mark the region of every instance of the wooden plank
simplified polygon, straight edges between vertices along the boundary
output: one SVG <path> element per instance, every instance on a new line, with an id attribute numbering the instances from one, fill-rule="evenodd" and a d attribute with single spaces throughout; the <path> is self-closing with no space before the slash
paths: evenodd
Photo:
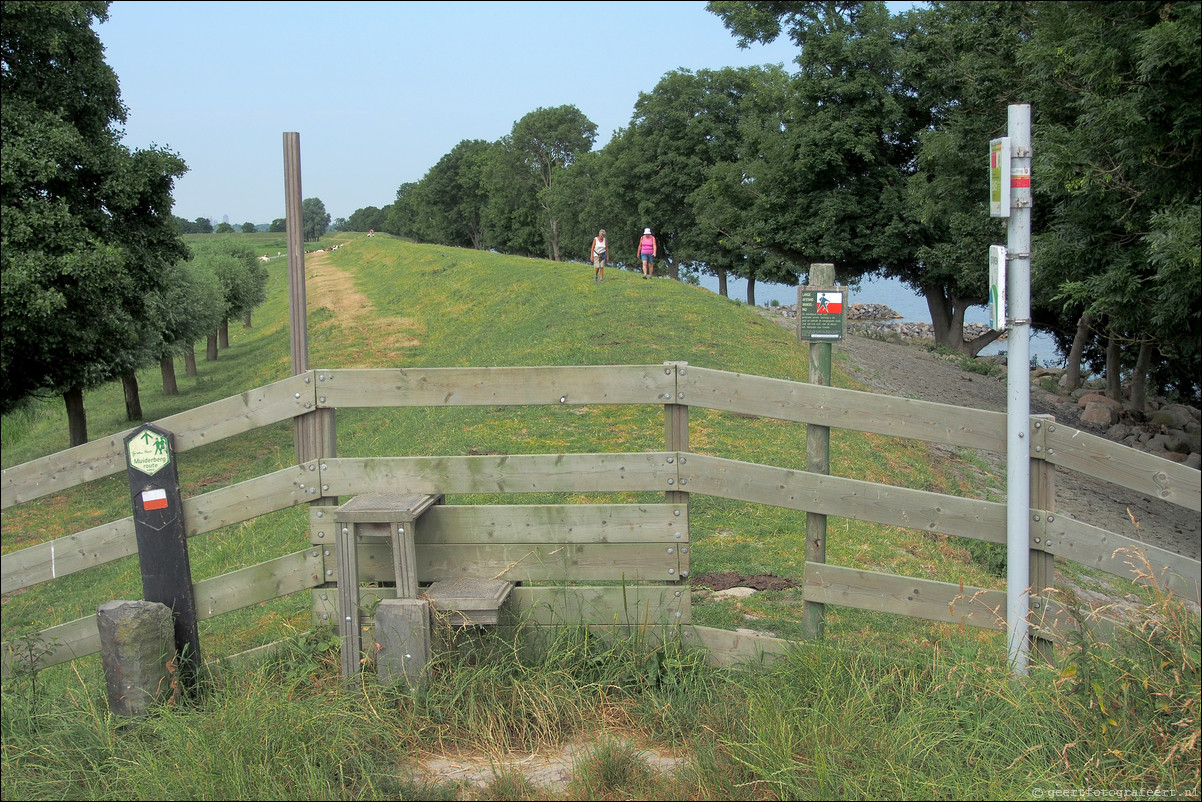
<path id="1" fill-rule="evenodd" d="M 521 620 L 542 626 L 571 625 L 584 622 L 605 625 L 636 627 L 688 624 L 690 619 L 689 588 L 650 585 L 638 586 L 515 587 L 508 601 L 511 612 Z"/>
<path id="2" fill-rule="evenodd" d="M 318 370 L 318 404 L 334 407 L 373 407 L 598 404 L 660 404 L 676 390 L 674 369 L 661 366 L 602 366 L 560 367 L 439 368 Z"/>
<path id="3" fill-rule="evenodd" d="M 43 669 L 100 652 L 100 638 L 95 614 L 88 616 L 43 630 L 38 634 L 48 650 L 37 662 L 38 669 Z M 2 645 L 3 659 L 3 669 L 6 676 L 10 672 L 13 656 L 11 642 L 6 642 Z"/>
<path id="4" fill-rule="evenodd" d="M 137 553 L 132 516 L 4 555 L 1 573 L 5 593 L 114 561 Z M 316 472 L 302 467 L 291 467 L 183 501 L 185 534 L 191 537 L 309 501 L 316 491 Z"/>
<path id="5" fill-rule="evenodd" d="M 1058 557 L 1071 560 L 1083 566 L 1096 568 L 1143 585 L 1156 584 L 1177 596 L 1197 603 L 1201 601 L 1202 565 L 1199 561 L 1092 525 L 1063 515 L 1053 515 L 1049 522 L 1045 515 L 1038 530 L 1033 524 L 1031 534 L 1032 548 L 1041 548 Z"/>
<path id="6" fill-rule="evenodd" d="M 1006 414 L 837 388 L 689 366 L 681 371 L 679 382 L 680 402 L 695 406 L 899 437 L 1002 452 L 1006 450 Z"/>
<path id="7" fill-rule="evenodd" d="M 671 626 L 690 623 L 689 590 L 684 586 L 642 585 L 612 586 L 557 586 L 518 586 L 511 591 L 505 609 L 520 622 L 541 626 L 569 626 L 587 624 L 639 627 Z M 334 626 L 340 619 L 338 593 L 327 589 L 313 591 L 314 622 L 316 626 Z M 395 589 L 363 587 L 359 596 L 361 613 L 373 609 L 378 600 L 395 598 Z M 370 626 L 370 619 L 364 614 L 360 616 L 361 624 Z"/>
<path id="8" fill-rule="evenodd" d="M 328 496 L 348 496 L 360 493 L 388 493 L 403 488 L 406 492 L 429 493 L 523 493 L 665 491 L 673 489 L 677 474 L 676 453 L 641 452 L 636 453 L 588 454 L 365 458 L 340 458 L 323 460 L 320 480 Z"/>
<path id="9" fill-rule="evenodd" d="M 321 496 L 317 463 L 308 463 L 303 466 L 292 466 L 198 496 L 183 500 L 185 529 L 189 537 L 216 530 L 229 525 L 312 501 Z"/>
<path id="10" fill-rule="evenodd" d="M 175 450 L 179 453 L 310 411 L 316 402 L 311 373 L 296 376 L 152 422 L 157 426 L 173 433 Z M 0 472 L 0 508 L 5 508 L 127 470 L 123 439 L 135 429 L 131 428 Z"/>
<path id="11" fill-rule="evenodd" d="M 589 543 L 594 542 L 617 543 L 660 541 L 688 544 L 688 505 L 676 504 L 582 504 L 513 505 L 444 505 L 432 508 L 423 517 L 416 535 L 416 544 L 488 543 Z"/>
<path id="12" fill-rule="evenodd" d="M 731 667 L 736 665 L 765 663 L 787 654 L 790 649 L 797 648 L 797 643 L 744 630 L 732 631 L 695 625 L 683 628 L 686 645 L 695 645 L 706 650 L 710 664 L 720 667 Z"/>
<path id="13" fill-rule="evenodd" d="M 516 581 L 631 581 L 671 582 L 687 576 L 690 555 L 672 544 L 533 543 L 498 543 L 494 544 L 423 544 L 416 549 L 418 581 L 423 583 L 447 579 L 471 578 Z M 358 577 L 360 582 L 393 582 L 395 578 L 391 546 L 385 540 L 370 538 L 358 543 Z M 325 557 L 325 571 L 337 570 L 336 553 Z"/>
<path id="14" fill-rule="evenodd" d="M 701 455 L 690 454 L 680 467 L 680 483 L 691 492 L 915 529 L 1002 543 L 1006 540 L 1006 508 L 1003 504 L 817 474 Z"/>
<path id="15" fill-rule="evenodd" d="M 208 579 L 193 584 L 199 621 L 320 585 L 322 581 L 320 557 L 310 548 Z"/>
<path id="16" fill-rule="evenodd" d="M 1123 488 L 1160 499 L 1197 511 L 1202 510 L 1202 473 L 1195 469 L 1058 423 L 1047 425 L 1045 457 L 1051 463 L 1118 485 Z"/>
<path id="17" fill-rule="evenodd" d="M 4 594 L 126 557 L 137 553 L 137 544 L 132 516 L 108 523 L 4 555 L 0 564 L 1 586 Z"/>
<path id="18" fill-rule="evenodd" d="M 804 577 L 804 595 L 806 600 L 983 628 L 1005 630 L 1006 592 L 979 588 L 951 583 L 893 575 L 839 566 L 807 562 Z"/>
<path id="19" fill-rule="evenodd" d="M 312 548 L 193 584 L 198 607 L 197 618 L 201 620 L 314 586 L 316 560 L 311 556 Z M 44 668 L 97 653 L 101 647 L 95 614 L 42 630 L 40 637 L 53 647 L 38 666 Z M 11 657 L 10 644 L 6 642 L 4 648 L 6 672 Z"/>

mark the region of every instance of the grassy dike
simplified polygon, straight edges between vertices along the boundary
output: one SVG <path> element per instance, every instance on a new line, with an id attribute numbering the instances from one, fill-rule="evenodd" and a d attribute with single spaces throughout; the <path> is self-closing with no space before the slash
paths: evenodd
<path id="1" fill-rule="evenodd" d="M 1034 798 L 1085 787 L 1198 789 L 1197 618 L 1184 617 L 1180 636 L 1135 637 L 1135 659 L 1093 645 L 1024 683 L 1008 678 L 1004 643 L 996 634 L 829 607 L 826 642 L 759 670 L 720 671 L 671 646 L 598 643 L 582 632 L 566 632 L 552 653 L 532 661 L 500 646 L 499 658 L 478 666 L 469 655 L 440 657 L 428 690 L 414 698 L 366 683 L 347 691 L 328 637 L 309 635 L 308 592 L 201 623 L 201 644 L 211 658 L 286 638 L 288 647 L 266 663 L 219 672 L 202 703 L 166 711 L 128 730 L 117 730 L 105 713 L 99 659 L 8 678 L 3 684 L 3 798 L 665 798 Z M 645 364 L 667 361 L 799 381 L 806 379 L 808 356 L 788 332 L 740 304 L 695 287 L 611 268 L 597 285 L 590 267 L 347 234 L 345 247 L 308 261 L 310 364 L 320 368 Z M 661 450 L 663 443 L 662 407 L 542 407 L 338 411 L 340 456 Z M 161 395 L 157 367 L 140 375 L 144 413 L 152 420 L 283 378 L 289 373 L 287 264 L 271 260 L 267 303 L 255 311 L 252 329 L 231 325 L 231 346 L 189 380 L 180 373 L 180 396 Z M 695 496 L 690 500 L 694 575 L 724 571 L 802 578 L 804 513 Z M 834 518 L 829 522 L 828 559 L 832 563 L 1003 588 L 957 539 Z M 923 444 L 834 430 L 831 465 L 836 475 L 987 498 L 1001 486 L 972 457 L 938 458 Z M 491 785 L 471 792 L 414 779 L 413 755 L 462 748 L 485 754 L 547 748 L 579 736 L 597 743 L 569 786 L 550 790 L 504 770 Z M 131 558 L 3 599 L 4 639 L 88 614 L 104 599 L 140 597 L 137 559 Z M 3 513 L 3 553 L 129 514 L 124 476 Z M 804 425 L 694 409 L 689 443 L 699 453 L 804 469 Z M 297 508 L 190 540 L 194 577 L 199 580 L 292 551 L 307 541 L 305 510 Z M 291 426 L 282 424 L 183 454 L 179 467 L 185 496 L 292 464 Z M 762 593 L 740 602 L 695 601 L 697 624 L 799 635 L 799 590 Z M 3 419 L 2 461 L 8 467 L 66 447 L 66 417 L 56 399 Z M 112 384 L 85 396 L 92 438 L 128 428 L 120 387 Z M 667 776 L 622 768 L 641 764 L 623 743 L 671 750 L 685 766 Z M 1142 688 L 1116 711 L 1101 691 L 1142 676 Z M 658 499 L 661 493 L 611 495 L 612 500 Z M 1140 703 L 1150 687 L 1162 692 L 1158 703 Z M 836 364 L 835 386 L 851 386 Z"/>

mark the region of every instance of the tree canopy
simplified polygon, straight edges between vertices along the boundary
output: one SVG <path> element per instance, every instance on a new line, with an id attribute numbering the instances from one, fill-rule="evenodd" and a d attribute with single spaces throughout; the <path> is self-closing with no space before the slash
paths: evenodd
<path id="1" fill-rule="evenodd" d="M 151 353 L 145 331 L 154 327 L 153 296 L 164 288 L 165 268 L 186 255 L 171 218 L 173 184 L 187 169 L 180 157 L 159 148 L 131 152 L 121 144 L 119 124 L 127 120 L 116 76 L 103 59 L 103 48 L 91 25 L 107 18 L 108 2 L 5 2 L 0 40 L 0 180 L 3 319 L 0 409 L 6 413 L 33 395 L 62 394 L 68 404 L 72 445 L 87 440 L 82 391 L 116 377 Z"/>

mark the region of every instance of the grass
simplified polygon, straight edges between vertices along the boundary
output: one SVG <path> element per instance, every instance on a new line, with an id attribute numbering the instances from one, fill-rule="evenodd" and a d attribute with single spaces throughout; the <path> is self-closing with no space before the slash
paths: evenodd
<path id="1" fill-rule="evenodd" d="M 513 638 L 496 636 L 479 649 L 438 650 L 427 685 L 415 695 L 363 679 L 350 687 L 341 681 L 338 654 L 327 631 L 312 632 L 307 592 L 200 623 L 203 657 L 218 658 L 282 639 L 285 646 L 260 662 L 217 664 L 204 698 L 127 724 L 109 717 L 99 660 L 94 657 L 35 673 L 18 669 L 3 681 L 1 792 L 4 798 L 533 799 L 1029 798 L 1077 788 L 1164 788 L 1180 799 L 1199 791 L 1199 619 L 1159 596 L 1113 646 L 1084 639 L 1023 681 L 1010 676 L 999 634 L 828 605 L 825 643 L 804 645 L 769 666 L 713 669 L 680 644 L 608 639 L 567 627 L 538 655 L 517 649 Z M 349 314 L 310 294 L 310 361 L 314 368 L 656 363 L 667 361 L 804 381 L 808 359 L 789 333 L 744 305 L 687 285 L 613 270 L 596 286 L 588 267 L 349 235 L 350 246 L 323 257 L 350 274 L 366 305 Z M 339 410 L 340 456 L 659 450 L 664 444 L 660 407 Z M 803 580 L 805 513 L 695 495 L 690 500 L 693 573 L 768 573 Z M 253 328 L 231 327 L 231 346 L 170 398 L 157 393 L 157 368 L 140 376 L 145 414 L 153 420 L 283 378 L 289 373 L 286 264 L 272 260 L 267 302 L 255 312 Z M 1002 588 L 989 554 L 972 554 L 969 541 L 831 518 L 827 550 L 830 563 Z M 832 469 L 842 476 L 973 497 L 995 497 L 1000 485 L 985 463 L 966 453 L 953 459 L 906 440 L 834 431 Z M 4 597 L 4 639 L 89 614 L 103 600 L 141 596 L 137 564 L 132 558 Z M 4 511 L 2 553 L 128 515 L 128 488 L 119 476 Z M 804 425 L 695 409 L 690 420 L 690 447 L 715 456 L 804 469 Z M 199 580 L 294 551 L 307 542 L 305 511 L 298 508 L 191 539 L 193 575 Z M 284 423 L 186 453 L 179 462 L 185 496 L 292 464 L 292 430 Z M 797 636 L 802 595 L 795 589 L 694 605 L 695 623 Z M 4 418 L 0 436 L 5 468 L 66 447 L 65 414 L 54 399 Z M 575 755 L 566 782 L 541 783 L 505 759 L 508 750 L 548 753 L 582 739 L 591 746 Z M 90 433 L 97 438 L 128 428 L 120 387 L 113 384 L 86 394 Z M 481 784 L 467 785 L 421 771 L 429 754 L 473 755 L 496 768 Z M 647 761 L 651 748 L 677 758 L 666 773 Z M 655 493 L 631 493 L 615 500 L 658 499 Z M 836 364 L 834 384 L 851 386 Z"/>

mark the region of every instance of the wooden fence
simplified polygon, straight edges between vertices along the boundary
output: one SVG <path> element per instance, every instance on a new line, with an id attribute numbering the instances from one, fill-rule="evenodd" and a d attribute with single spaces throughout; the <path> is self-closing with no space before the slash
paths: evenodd
<path id="1" fill-rule="evenodd" d="M 689 450 L 689 408 L 696 407 L 1004 453 L 1005 414 L 669 363 L 656 366 L 537 367 L 314 370 L 155 422 L 173 435 L 177 454 L 270 424 L 296 418 L 299 453 L 317 456 L 301 464 L 183 500 L 184 525 L 188 538 L 301 504 L 310 504 L 310 543 L 296 552 L 194 584 L 200 620 L 307 589 L 313 589 L 315 622 L 335 614 L 336 555 L 325 530 L 336 500 L 371 493 L 483 494 L 663 491 L 665 504 L 614 505 L 436 507 L 416 546 L 419 581 L 460 576 L 506 576 L 524 583 L 552 582 L 549 587 L 518 587 L 513 603 L 522 609 L 544 611 L 540 623 L 630 621 L 676 628 L 724 663 L 785 647 L 781 641 L 692 625 L 688 591 L 688 496 L 700 494 L 1005 544 L 1006 506 L 999 503 L 721 458 Z M 1049 420 L 1030 418 L 1033 486 L 1030 533 L 1033 628 L 1043 637 L 1052 637 L 1070 622 L 1042 590 L 1053 587 L 1056 557 L 1139 581 L 1142 569 L 1129 556 L 1139 551 L 1169 591 L 1199 601 L 1199 562 L 1055 512 L 1050 501 L 1053 468 L 1075 471 L 1194 511 L 1202 510 L 1200 472 Z M 665 450 L 658 452 L 361 458 L 337 458 L 333 410 L 349 408 L 653 404 L 664 407 Z M 805 600 L 1004 630 L 1005 591 L 807 562 L 804 581 Z M 2 590 L 4 595 L 135 554 L 134 519 L 128 517 L 3 555 Z M 2 509 L 33 502 L 77 485 L 126 471 L 123 442 L 126 431 L 2 471 Z M 94 615 L 42 630 L 50 651 L 40 662 L 44 667 L 93 653 L 100 648 Z M 360 579 L 386 580 L 387 558 L 366 548 L 360 558 Z"/>

